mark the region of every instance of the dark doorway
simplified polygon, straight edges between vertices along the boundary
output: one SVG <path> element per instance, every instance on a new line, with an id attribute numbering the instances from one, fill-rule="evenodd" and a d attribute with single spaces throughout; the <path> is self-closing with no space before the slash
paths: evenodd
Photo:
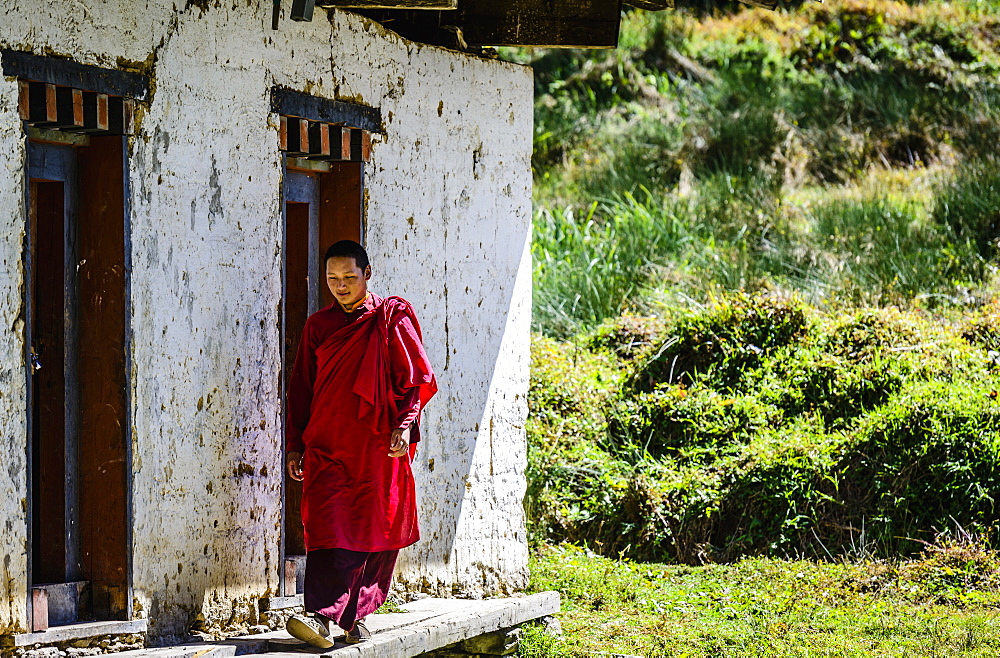
<path id="1" fill-rule="evenodd" d="M 284 275 L 282 331 L 283 335 L 282 391 L 283 401 L 304 324 L 309 315 L 333 302 L 325 281 L 325 265 L 322 261 L 322 254 L 330 244 L 342 239 L 351 239 L 361 242 L 363 233 L 362 202 L 363 163 L 324 163 L 314 168 L 294 168 L 290 159 L 284 179 Z M 291 595 L 301 591 L 305 550 L 300 511 L 303 485 L 285 476 L 284 540 L 285 568 L 282 575 L 284 594 Z"/>
<path id="2" fill-rule="evenodd" d="M 75 340 L 66 319 L 73 311 L 68 272 L 72 237 L 67 231 L 75 224 L 76 204 L 76 157 L 71 146 L 31 144 L 29 148 L 29 265 L 31 380 L 32 519 L 32 583 L 64 583 L 75 579 L 77 558 L 76 507 L 73 476 L 74 466 L 76 388 L 67 385 L 76 379 L 75 361 L 72 357 Z"/>
<path id="3" fill-rule="evenodd" d="M 125 175 L 123 137 L 72 138 L 73 145 L 30 141 L 28 148 L 28 222 L 26 258 L 28 316 L 31 492 L 30 533 L 31 554 L 32 624 L 34 629 L 92 619 L 126 618 L 129 607 L 128 399 L 127 395 Z"/>

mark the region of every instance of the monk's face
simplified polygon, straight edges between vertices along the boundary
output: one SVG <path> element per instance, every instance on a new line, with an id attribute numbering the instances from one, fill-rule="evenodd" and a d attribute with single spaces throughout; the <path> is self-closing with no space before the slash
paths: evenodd
<path id="1" fill-rule="evenodd" d="M 346 310 L 351 311 L 367 296 L 367 283 L 371 276 L 371 268 L 367 267 L 363 270 L 358 267 L 353 257 L 335 257 L 327 260 L 326 266 L 327 282 L 334 299 Z"/>

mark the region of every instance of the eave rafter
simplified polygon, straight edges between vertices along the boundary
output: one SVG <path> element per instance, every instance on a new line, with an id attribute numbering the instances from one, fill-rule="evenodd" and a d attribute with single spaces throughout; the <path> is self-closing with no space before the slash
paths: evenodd
<path id="1" fill-rule="evenodd" d="M 499 46 L 565 48 L 616 48 L 623 5 L 647 11 L 658 11 L 674 8 L 674 0 L 291 0 L 290 17 L 294 20 L 311 20 L 314 6 L 331 7 L 357 12 L 381 23 L 388 28 L 411 40 L 472 52 Z M 773 9 L 779 0 L 739 0 L 744 3 Z"/>

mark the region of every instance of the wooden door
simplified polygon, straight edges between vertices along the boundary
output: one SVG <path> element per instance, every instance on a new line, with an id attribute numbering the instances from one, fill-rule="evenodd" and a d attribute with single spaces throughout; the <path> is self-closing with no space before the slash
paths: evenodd
<path id="1" fill-rule="evenodd" d="M 28 247 L 26 251 L 29 369 L 31 494 L 30 521 L 31 587 L 56 593 L 44 618 L 57 625 L 89 618 L 127 618 L 130 608 L 129 461 L 126 311 L 127 266 L 125 204 L 125 175 L 123 137 L 93 136 L 72 145 L 31 141 L 28 147 Z M 61 583 L 78 583 L 69 589 L 49 587 Z"/>

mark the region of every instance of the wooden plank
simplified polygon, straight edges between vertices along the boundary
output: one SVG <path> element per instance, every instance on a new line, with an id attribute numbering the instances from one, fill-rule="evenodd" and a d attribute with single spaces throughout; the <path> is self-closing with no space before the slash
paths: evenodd
<path id="1" fill-rule="evenodd" d="M 297 575 L 297 562 L 292 559 L 286 559 L 284 566 L 284 586 L 283 597 L 295 597 L 296 593 Z"/>
<path id="2" fill-rule="evenodd" d="M 273 113 L 293 117 L 304 117 L 314 121 L 353 126 L 375 132 L 383 132 L 381 113 L 379 109 L 355 103 L 340 101 L 312 95 L 281 87 L 273 87 L 271 94 L 271 105 Z"/>
<path id="3" fill-rule="evenodd" d="M 19 97 L 18 101 L 19 115 L 21 119 L 27 121 L 30 117 L 30 87 L 28 81 L 22 80 L 18 80 L 19 92 Z"/>
<path id="4" fill-rule="evenodd" d="M 363 244 L 363 162 L 331 162 L 331 172 L 320 176 L 319 244 L 321 253 L 325 251 L 328 247 L 339 240 L 349 239 Z M 320 308 L 334 302 L 327 285 L 321 285 L 320 290 Z M 325 263 L 320 263 L 322 275 L 321 281 L 325 281 Z"/>
<path id="5" fill-rule="evenodd" d="M 288 391 L 288 385 L 303 328 L 310 311 L 310 263 L 316 262 L 310 252 L 310 206 L 315 204 L 315 180 L 313 176 L 297 175 L 286 172 L 285 193 L 284 268 L 284 287 L 282 299 L 283 319 L 283 391 Z M 285 554 L 306 554 L 301 513 L 302 483 L 291 479 L 285 471 L 282 459 L 284 478 Z M 288 587 L 287 574 L 283 586 Z"/>
<path id="6" fill-rule="evenodd" d="M 123 104 L 123 135 L 132 135 L 134 131 L 135 101 L 128 99 L 124 99 Z"/>
<path id="7" fill-rule="evenodd" d="M 327 131 L 329 146 L 329 150 L 324 156 L 317 156 L 313 159 L 318 159 L 327 160 L 333 162 L 352 161 L 352 135 L 357 129 L 334 125 L 327 125 Z"/>
<path id="8" fill-rule="evenodd" d="M 674 0 L 625 0 L 624 4 L 637 8 L 649 11 L 657 11 L 675 8 Z"/>
<path id="9" fill-rule="evenodd" d="M 427 10 L 453 10 L 457 8 L 458 4 L 457 0 L 318 0 L 317 4 L 321 6 L 356 9 L 404 9 Z"/>
<path id="10" fill-rule="evenodd" d="M 25 52 L 6 49 L 0 49 L 0 68 L 5 76 L 37 81 L 44 81 L 52 84 L 143 100 L 149 96 L 149 76 L 133 72 L 107 69 L 90 65 L 85 65 L 63 59 L 41 56 Z"/>
<path id="11" fill-rule="evenodd" d="M 350 161 L 355 162 L 368 162 L 370 159 L 370 145 L 371 143 L 370 134 L 366 131 L 358 129 L 350 129 Z"/>
<path id="12" fill-rule="evenodd" d="M 351 161 L 351 128 L 340 127 L 338 131 L 340 147 L 339 151 L 334 159 L 341 161 Z"/>
<path id="13" fill-rule="evenodd" d="M 471 47 L 506 46 L 597 48 L 613 48 L 617 46 L 622 4 L 615 0 L 463 0 L 461 12 L 461 32 L 465 42 Z"/>
<path id="14" fill-rule="evenodd" d="M 82 91 L 77 89 L 66 87 L 56 87 L 56 112 L 57 118 L 55 127 L 58 129 L 71 129 L 83 127 L 83 110 Z"/>
<path id="15" fill-rule="evenodd" d="M 56 179 L 70 172 L 49 171 L 31 171 L 32 177 L 45 178 L 49 181 L 32 181 L 30 217 L 36 278 L 32 282 L 33 308 L 31 345 L 41 366 L 33 376 L 33 453 L 34 457 L 33 500 L 32 567 L 34 584 L 49 582 L 63 582 L 67 574 L 67 546 L 66 537 L 67 515 L 65 485 L 72 475 L 66 472 L 66 428 L 67 387 L 65 363 L 67 355 L 65 318 L 66 314 L 65 265 L 67 191 L 64 182 Z M 32 144 L 32 149 L 45 147 Z"/>
<path id="16" fill-rule="evenodd" d="M 312 159 L 328 159 L 331 153 L 330 133 L 328 124 L 320 122 L 309 122 L 309 157 Z"/>
<path id="17" fill-rule="evenodd" d="M 309 140 L 310 142 L 310 131 L 309 133 L 310 122 L 305 119 L 300 120 L 298 125 L 299 137 L 299 146 L 301 155 L 307 155 L 310 151 Z"/>
<path id="18" fill-rule="evenodd" d="M 285 150 L 288 155 L 294 157 L 304 156 L 308 155 L 308 122 L 303 119 L 295 117 L 286 117 L 285 124 L 286 128 Z"/>
<path id="19" fill-rule="evenodd" d="M 32 588 L 32 609 L 31 632 L 38 632 L 47 630 L 49 626 L 48 615 L 48 611 L 47 590 L 38 588 Z"/>
<path id="20" fill-rule="evenodd" d="M 100 618 L 120 618 L 127 613 L 128 537 L 126 439 L 127 415 L 125 330 L 126 326 L 125 182 L 123 138 L 111 136 L 93 136 L 88 147 L 78 149 L 79 209 L 77 286 L 79 298 L 78 344 L 80 425 L 78 437 L 79 475 L 80 558 L 83 577 L 92 583 L 94 613 Z"/>
<path id="21" fill-rule="evenodd" d="M 108 131 L 110 126 L 109 113 L 109 95 L 99 93 L 96 97 L 96 104 L 97 130 L 102 131 Z"/>
<path id="22" fill-rule="evenodd" d="M 31 125 L 39 127 L 51 127 L 56 125 L 57 116 L 56 97 L 56 86 L 40 82 L 28 81 L 26 93 L 28 97 L 26 102 L 19 99 L 19 107 L 26 106 L 27 114 L 25 120 Z"/>

